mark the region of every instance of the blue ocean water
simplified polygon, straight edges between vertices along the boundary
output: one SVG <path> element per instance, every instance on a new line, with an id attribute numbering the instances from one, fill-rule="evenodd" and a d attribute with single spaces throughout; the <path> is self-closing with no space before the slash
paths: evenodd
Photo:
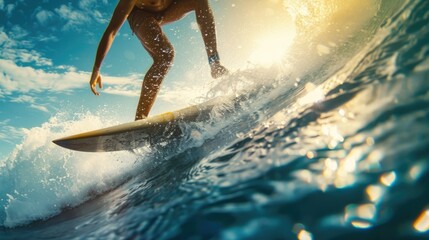
<path id="1" fill-rule="evenodd" d="M 54 147 L 34 146 L 30 138 L 24 141 L 1 167 L 0 239 L 297 239 L 429 239 L 429 82 L 429 1 L 373 1 L 377 11 L 342 43 L 313 44 L 320 35 L 303 32 L 291 49 L 314 49 L 313 53 L 291 52 L 281 66 L 273 68 L 252 68 L 233 73 L 228 81 L 244 81 L 239 100 L 225 103 L 212 111 L 211 121 L 183 126 L 184 137 L 141 149 L 133 153 L 97 154 L 90 155 L 60 150 Z M 57 118 L 32 131 L 35 136 L 49 138 L 66 135 L 91 120 L 95 125 L 102 124 L 96 116 L 83 115 L 80 120 L 65 126 Z M 43 182 L 42 188 L 32 184 L 36 180 Z M 211 94 L 216 95 L 221 90 L 214 88 Z M 98 157 L 105 166 L 100 169 Z M 306 16 L 297 16 L 298 23 Z M 37 166 L 40 173 L 31 172 Z M 336 33 L 326 32 L 330 37 Z"/>

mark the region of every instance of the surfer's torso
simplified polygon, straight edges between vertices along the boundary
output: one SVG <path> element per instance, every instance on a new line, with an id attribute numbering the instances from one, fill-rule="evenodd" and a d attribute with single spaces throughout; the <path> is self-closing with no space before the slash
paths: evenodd
<path id="1" fill-rule="evenodd" d="M 161 12 L 168 8 L 175 0 L 137 0 L 136 4 L 135 6 L 141 9 L 150 11 L 155 12 Z"/>

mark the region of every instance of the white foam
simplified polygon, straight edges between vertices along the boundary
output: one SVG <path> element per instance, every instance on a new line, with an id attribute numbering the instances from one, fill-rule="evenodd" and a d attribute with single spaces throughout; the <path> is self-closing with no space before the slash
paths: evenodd
<path id="1" fill-rule="evenodd" d="M 103 192 L 116 186 L 121 183 L 121 179 L 132 173 L 138 155 L 127 152 L 107 153 L 85 153 L 70 151 L 59 147 L 52 143 L 52 140 L 63 136 L 107 126 L 112 125 L 102 117 L 86 113 L 71 121 L 66 119 L 60 113 L 41 126 L 26 130 L 26 136 L 21 144 L 16 146 L 12 153 L 6 158 L 4 166 L 0 166 L 0 225 L 11 227 L 28 223 L 34 220 L 47 218 L 60 212 L 62 208 L 75 206 L 90 198 L 92 194 Z"/>

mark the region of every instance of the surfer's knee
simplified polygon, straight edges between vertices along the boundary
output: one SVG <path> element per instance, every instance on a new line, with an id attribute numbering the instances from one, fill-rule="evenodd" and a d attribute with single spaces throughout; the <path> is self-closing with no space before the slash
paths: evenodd
<path id="1" fill-rule="evenodd" d="M 165 63 L 169 65 L 171 65 L 173 62 L 175 55 L 175 51 L 173 47 L 171 46 L 169 47 L 164 49 L 163 58 Z"/>
<path id="2" fill-rule="evenodd" d="M 175 56 L 175 52 L 173 47 L 171 44 L 167 44 L 161 48 L 159 53 L 154 59 L 155 64 L 161 64 L 165 66 L 170 67 L 173 63 L 174 58 Z"/>

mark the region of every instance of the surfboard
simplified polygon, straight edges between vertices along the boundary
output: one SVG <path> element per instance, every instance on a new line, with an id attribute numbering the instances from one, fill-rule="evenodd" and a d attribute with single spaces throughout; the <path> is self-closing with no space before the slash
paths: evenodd
<path id="1" fill-rule="evenodd" d="M 156 142 L 161 142 L 166 139 L 170 139 L 175 137 L 179 137 L 183 134 L 180 126 L 184 123 L 201 122 L 209 119 L 210 113 L 214 106 L 219 104 L 220 99 L 215 99 L 202 104 L 189 107 L 173 112 L 168 112 L 141 120 L 101 129 L 82 133 L 54 140 L 54 143 L 62 147 L 73 150 L 87 152 L 105 152 L 125 150 L 132 150 Z"/>

